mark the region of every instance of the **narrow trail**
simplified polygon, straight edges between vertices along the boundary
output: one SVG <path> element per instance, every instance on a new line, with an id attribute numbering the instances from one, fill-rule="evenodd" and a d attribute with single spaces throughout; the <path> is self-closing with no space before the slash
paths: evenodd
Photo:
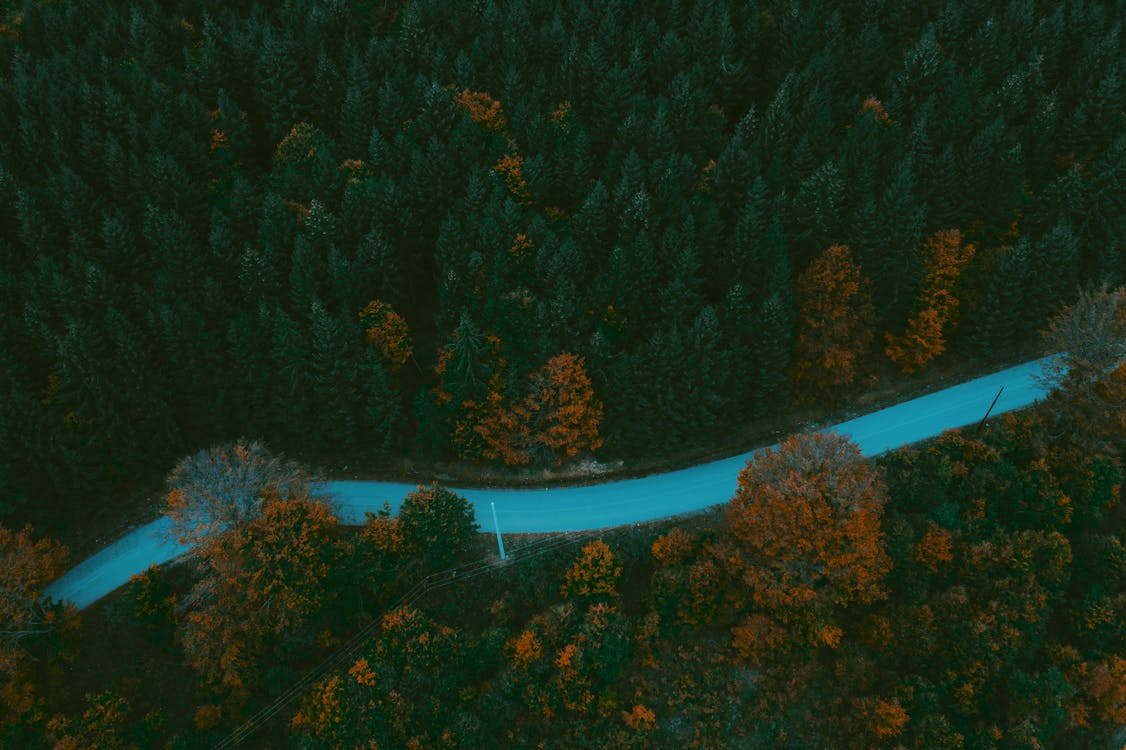
<path id="1" fill-rule="evenodd" d="M 472 503 L 482 532 L 494 532 L 491 504 L 495 506 L 501 533 L 540 533 L 577 531 L 623 525 L 699 510 L 727 502 L 736 488 L 737 474 L 759 448 L 735 456 L 676 471 L 585 486 L 529 489 L 454 489 Z M 849 435 L 868 457 L 907 444 L 980 421 L 1001 388 L 1005 388 L 992 411 L 992 416 L 1027 406 L 1045 394 L 1035 379 L 1044 360 L 1034 360 L 825 428 Z M 73 601 L 80 610 L 100 599 L 152 564 L 162 564 L 188 551 L 166 535 L 170 523 L 163 518 L 136 529 L 67 572 L 46 589 L 46 596 Z M 337 481 L 325 483 L 325 490 L 333 496 L 341 523 L 362 524 L 365 512 L 379 510 L 386 501 L 396 513 L 404 497 L 417 485 L 369 481 Z"/>

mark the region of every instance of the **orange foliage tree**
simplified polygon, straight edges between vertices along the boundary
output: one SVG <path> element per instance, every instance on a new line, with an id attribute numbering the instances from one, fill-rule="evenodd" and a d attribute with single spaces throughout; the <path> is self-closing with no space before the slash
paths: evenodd
<path id="1" fill-rule="evenodd" d="M 407 323 L 389 304 L 379 300 L 373 300 L 358 315 L 369 343 L 377 349 L 388 363 L 390 371 L 394 372 L 407 362 L 412 352 Z"/>
<path id="2" fill-rule="evenodd" d="M 466 112 L 472 121 L 482 125 L 491 132 L 504 133 L 507 124 L 501 104 L 485 92 L 473 92 L 465 89 L 454 96 L 455 105 Z"/>
<path id="3" fill-rule="evenodd" d="M 954 538 L 951 532 L 931 521 L 927 530 L 916 546 L 915 551 L 915 559 L 932 572 L 936 572 L 941 564 L 953 561 L 952 543 Z"/>
<path id="4" fill-rule="evenodd" d="M 109 691 L 98 694 L 87 694 L 84 698 L 89 707 L 76 719 L 55 716 L 47 725 L 47 737 L 56 750 L 85 750 L 94 748 L 108 750 L 134 750 L 137 746 L 127 740 L 126 723 L 130 707 L 125 699 Z"/>
<path id="5" fill-rule="evenodd" d="M 695 546 L 694 538 L 679 527 L 674 527 L 665 534 L 658 537 L 651 546 L 651 553 L 656 560 L 663 565 L 668 566 L 682 564 L 692 553 Z"/>
<path id="6" fill-rule="evenodd" d="M 43 588 L 64 571 L 66 548 L 53 541 L 42 539 L 34 540 L 30 526 L 15 532 L 0 525 L 0 601 L 0 737 L 7 722 L 17 722 L 36 711 L 39 702 L 26 670 L 33 660 L 25 646 L 37 636 L 74 629 L 78 623 L 74 605 L 49 605 L 43 601 Z"/>
<path id="7" fill-rule="evenodd" d="M 515 670 L 527 670 L 532 664 L 540 659 L 543 653 L 542 644 L 534 630 L 529 629 L 523 631 L 520 635 L 510 640 L 506 645 L 510 662 Z"/>
<path id="8" fill-rule="evenodd" d="M 73 615 L 73 608 L 53 608 L 43 604 L 43 588 L 63 572 L 67 553 L 64 546 L 44 538 L 33 542 L 31 526 L 26 526 L 18 533 L 0 525 L 0 570 L 4 571 L 0 585 L 0 679 L 9 679 L 15 675 L 25 655 L 21 642 L 27 639 L 54 631 L 67 618 Z"/>
<path id="9" fill-rule="evenodd" d="M 1082 687 L 1084 695 L 1092 705 L 1098 719 L 1118 725 L 1126 724 L 1126 659 L 1118 655 L 1113 655 L 1104 661 L 1089 665 L 1085 671 Z"/>
<path id="10" fill-rule="evenodd" d="M 495 391 L 490 393 L 488 404 L 474 430 L 484 441 L 483 456 L 490 459 L 499 459 L 509 464 L 528 464 L 539 458 L 549 459 L 557 464 L 584 451 L 594 451 L 603 444 L 599 432 L 604 406 L 595 397 L 583 358 L 564 352 L 550 359 L 545 365 L 530 376 L 524 395 L 506 408 L 502 396 Z"/>
<path id="11" fill-rule="evenodd" d="M 457 631 L 429 620 L 425 615 L 408 607 L 400 607 L 384 616 L 371 640 L 349 669 L 331 674 L 317 683 L 292 720 L 291 726 L 296 732 L 314 737 L 318 746 L 347 748 L 435 748 L 470 747 L 460 735 L 468 717 L 460 707 L 467 699 L 455 693 L 460 684 L 455 675 L 464 659 L 462 637 Z"/>
<path id="12" fill-rule="evenodd" d="M 914 312 L 909 320 L 904 336 L 886 334 L 888 345 L 885 351 L 888 357 L 906 373 L 917 371 L 943 352 L 947 337 L 957 321 L 958 297 L 958 281 L 975 253 L 973 244 L 964 244 L 961 232 L 955 229 L 938 231 L 925 240 L 922 247 L 924 279 Z"/>
<path id="13" fill-rule="evenodd" d="M 492 170 L 504 178 L 506 187 L 515 200 L 522 205 L 527 206 L 531 204 L 531 199 L 522 170 L 522 157 L 517 154 L 507 154 L 496 163 Z"/>
<path id="14" fill-rule="evenodd" d="M 333 535 L 336 518 L 326 503 L 301 492 L 270 490 L 263 498 L 261 515 L 244 525 L 233 527 L 195 547 L 204 573 L 188 598 L 199 605 L 185 616 L 180 633 L 187 659 L 210 685 L 227 690 L 234 697 L 243 697 L 254 682 L 254 658 L 264 647 L 267 640 L 300 626 L 319 609 L 326 595 L 324 584 L 339 554 Z"/>
<path id="15" fill-rule="evenodd" d="M 842 435 L 832 432 L 792 435 L 777 448 L 760 451 L 739 474 L 737 490 L 728 507 L 727 520 L 736 539 L 741 543 L 743 574 L 754 603 L 783 622 L 804 631 L 803 641 L 834 645 L 840 634 L 832 623 L 832 608 L 854 602 L 871 602 L 884 594 L 882 581 L 891 564 L 884 550 L 881 521 L 887 494 L 882 480 L 863 458 L 857 446 Z M 761 623 L 754 630 L 763 631 Z"/>
<path id="16" fill-rule="evenodd" d="M 899 736 L 903 731 L 909 719 L 908 714 L 897 698 L 886 699 L 880 698 L 862 698 L 854 701 L 855 706 L 863 722 L 866 732 L 874 743 Z"/>
<path id="17" fill-rule="evenodd" d="M 595 398 L 583 358 L 567 352 L 555 356 L 531 377 L 530 390 L 525 399 L 524 408 L 534 444 L 546 448 L 558 461 L 561 456 L 573 457 L 583 450 L 595 450 L 602 445 L 599 429 L 603 413 L 602 403 Z"/>
<path id="18" fill-rule="evenodd" d="M 848 246 L 832 245 L 798 278 L 797 291 L 800 302 L 797 354 L 794 375 L 795 384 L 808 387 L 816 393 L 843 388 L 851 384 L 857 377 L 860 359 L 871 344 L 873 338 L 872 327 L 875 315 L 870 293 Z"/>
<path id="19" fill-rule="evenodd" d="M 579 558 L 566 573 L 562 592 L 563 596 L 575 596 L 587 598 L 602 598 L 616 595 L 616 585 L 622 569 L 620 563 L 607 544 L 601 540 L 596 540 L 584 546 Z"/>

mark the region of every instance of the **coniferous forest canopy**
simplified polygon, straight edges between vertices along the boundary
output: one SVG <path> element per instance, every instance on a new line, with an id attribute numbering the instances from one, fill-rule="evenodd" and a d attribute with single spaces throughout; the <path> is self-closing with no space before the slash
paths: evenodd
<path id="1" fill-rule="evenodd" d="M 27 515 L 52 498 L 98 495 L 189 451 L 240 435 L 262 436 L 292 454 L 364 462 L 385 454 L 546 465 L 597 448 L 596 456 L 654 455 L 785 408 L 789 398 L 838 396 L 865 384 L 873 366 L 918 371 L 945 348 L 971 356 L 1023 341 L 1083 282 L 1124 278 L 1122 8 L 1114 2 L 442 2 L 151 3 L 4 3 L 0 40 L 0 441 L 5 509 Z"/>
<path id="2" fill-rule="evenodd" d="M 1126 717 L 1126 503 L 1121 502 L 1126 448 L 1126 117 L 1121 3 L 1079 0 L 802 2 L 563 0 L 196 2 L 0 2 L 0 521 L 0 747 L 208 748 L 367 626 L 357 651 L 317 680 L 251 741 L 269 747 L 726 748 L 1102 748 L 1121 744 Z M 410 495 L 398 516 L 373 515 L 361 529 L 342 529 L 298 461 L 376 466 L 395 457 L 548 467 L 583 458 L 664 457 L 813 401 L 843 407 L 891 377 L 933 371 L 936 360 L 984 361 L 1027 347 L 1046 329 L 1049 350 L 1069 349 L 1071 369 L 1048 373 L 1059 390 L 1032 410 L 866 462 L 843 437 L 797 435 L 747 467 L 723 512 L 587 538 L 583 546 L 532 540 L 508 567 L 477 564 L 491 553 L 464 498 L 435 484 Z M 167 511 L 193 562 L 150 571 L 84 614 L 40 596 L 67 563 L 64 547 L 21 524 L 123 507 L 131 487 L 167 473 Z M 453 565 L 480 577 L 395 608 L 418 580 Z M 213 505 L 226 472 L 270 479 L 242 489 L 241 505 Z"/>

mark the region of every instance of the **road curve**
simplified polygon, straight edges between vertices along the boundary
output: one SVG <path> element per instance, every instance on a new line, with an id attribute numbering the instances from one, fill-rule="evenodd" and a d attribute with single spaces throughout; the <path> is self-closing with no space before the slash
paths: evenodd
<path id="1" fill-rule="evenodd" d="M 482 531 L 495 531 L 490 504 L 494 504 L 501 533 L 559 532 L 616 526 L 694 511 L 726 502 L 734 492 L 738 474 L 755 452 L 750 452 L 677 471 L 586 486 L 530 489 L 455 489 L 473 504 Z M 850 435 L 869 456 L 938 435 L 943 431 L 975 423 L 983 417 L 1001 387 L 1005 388 L 992 413 L 997 414 L 1027 406 L 1045 393 L 1036 379 L 1044 360 L 1035 360 L 826 428 Z M 130 576 L 183 554 L 187 549 L 167 537 L 168 521 L 163 518 L 139 528 L 73 568 L 45 589 L 46 597 L 70 600 L 81 610 L 127 582 Z M 365 511 L 376 511 L 387 501 L 394 512 L 416 485 L 368 481 L 338 481 L 326 483 L 326 490 L 334 497 L 342 523 L 362 524 Z"/>

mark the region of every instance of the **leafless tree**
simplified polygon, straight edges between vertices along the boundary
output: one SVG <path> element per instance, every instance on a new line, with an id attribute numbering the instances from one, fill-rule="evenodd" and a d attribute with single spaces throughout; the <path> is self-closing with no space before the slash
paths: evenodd
<path id="1" fill-rule="evenodd" d="M 1060 311 L 1050 322 L 1043 336 L 1048 352 L 1064 354 L 1051 360 L 1045 365 L 1042 381 L 1052 389 L 1082 389 L 1098 382 L 1111 373 L 1126 359 L 1126 286 L 1111 290 L 1105 283 L 1100 286 L 1082 290 L 1075 304 Z"/>
<path id="2" fill-rule="evenodd" d="M 1104 285 L 1082 291 L 1074 305 L 1064 309 L 1052 319 L 1044 335 L 1049 351 L 1060 353 L 1044 366 L 1041 382 L 1054 391 L 1045 404 L 1054 406 L 1054 418 L 1059 436 L 1068 435 L 1079 444 L 1098 450 L 1121 446 L 1126 439 L 1126 288 L 1111 289 Z"/>
<path id="3" fill-rule="evenodd" d="M 214 446 L 181 459 L 166 478 L 169 490 L 165 513 L 172 521 L 171 533 L 182 543 L 197 545 L 213 533 L 246 523 L 261 514 L 263 498 L 269 494 L 308 493 L 312 479 L 301 465 L 274 454 L 260 441 L 241 440 Z"/>

